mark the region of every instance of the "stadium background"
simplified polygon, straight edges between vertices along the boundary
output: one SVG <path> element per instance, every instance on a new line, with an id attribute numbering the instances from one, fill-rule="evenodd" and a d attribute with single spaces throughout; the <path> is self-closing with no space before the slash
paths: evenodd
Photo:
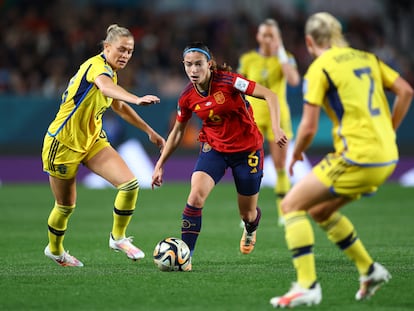
<path id="1" fill-rule="evenodd" d="M 41 0 L 0 0 L 0 125 L 0 181 L 47 181 L 41 172 L 40 151 L 45 130 L 57 111 L 61 95 L 69 79 L 84 60 L 100 51 L 100 43 L 109 24 L 117 23 L 130 29 L 136 38 L 136 49 L 129 65 L 119 73 L 120 85 L 139 95 L 156 94 L 162 99 L 161 104 L 153 107 L 140 107 L 135 109 L 157 130 L 166 137 L 174 114 L 177 97 L 187 81 L 181 62 L 181 50 L 190 41 L 201 40 L 207 43 L 219 63 L 227 62 L 236 70 L 239 54 L 256 46 L 255 35 L 257 24 L 267 17 L 275 18 L 280 24 L 286 49 L 294 53 L 298 63 L 299 72 L 303 75 L 311 60 L 304 45 L 303 30 L 307 16 L 317 11 L 328 11 L 340 18 L 347 38 L 353 47 L 373 51 L 414 85 L 414 66 L 413 41 L 410 36 L 414 31 L 414 24 L 411 20 L 414 5 L 411 1 L 371 0 L 327 0 L 229 0 L 225 1 L 215 0 L 202 1 L 186 0 L 117 0 L 60 0 L 52 2 Z M 105 119 L 105 126 L 111 135 L 114 146 L 132 137 L 138 138 L 149 155 L 155 158 L 157 151 L 143 134 L 109 114 Z M 414 134 L 411 121 L 414 117 L 412 108 L 397 136 L 402 158 L 399 173 L 414 165 Z M 330 124 L 326 118 L 322 118 L 318 135 L 308 154 L 312 158 L 331 149 Z M 295 129 L 300 118 L 302 102 L 301 87 L 287 89 Z M 178 160 L 195 154 L 196 146 L 192 130 L 175 156 Z"/>

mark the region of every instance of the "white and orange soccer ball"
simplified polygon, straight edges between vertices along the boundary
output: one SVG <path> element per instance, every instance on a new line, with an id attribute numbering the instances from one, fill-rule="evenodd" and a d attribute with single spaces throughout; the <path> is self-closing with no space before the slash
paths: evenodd
<path id="1" fill-rule="evenodd" d="M 185 242 L 178 238 L 170 237 L 159 241 L 155 247 L 153 254 L 153 259 L 156 266 L 162 271 L 186 271 L 188 266 L 190 265 L 190 252 L 189 248 Z"/>

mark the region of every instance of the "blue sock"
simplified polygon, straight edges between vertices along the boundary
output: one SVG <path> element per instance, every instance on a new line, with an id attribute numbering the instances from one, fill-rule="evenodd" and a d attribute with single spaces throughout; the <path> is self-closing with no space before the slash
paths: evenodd
<path id="1" fill-rule="evenodd" d="M 190 252 L 190 256 L 192 256 L 194 251 L 195 245 L 198 237 L 201 230 L 202 218 L 202 208 L 197 208 L 186 204 L 182 216 L 182 220 L 181 237 L 184 242 L 189 246 Z"/>

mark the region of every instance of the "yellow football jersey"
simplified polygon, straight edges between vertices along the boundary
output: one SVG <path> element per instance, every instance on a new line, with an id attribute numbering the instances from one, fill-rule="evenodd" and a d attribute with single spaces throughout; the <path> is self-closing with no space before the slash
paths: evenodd
<path id="1" fill-rule="evenodd" d="M 238 72 L 247 78 L 256 82 L 270 89 L 277 94 L 280 105 L 281 126 L 288 138 L 291 139 L 293 135 L 291 124 L 290 112 L 286 97 L 286 89 L 287 83 L 282 71 L 282 68 L 277 56 L 265 57 L 256 50 L 249 51 L 241 56 L 239 62 Z M 251 103 L 254 113 L 254 117 L 257 124 L 262 129 L 264 125 L 271 128 L 268 106 L 264 100 L 248 96 L 247 99 Z M 296 62 L 291 54 L 288 54 L 290 63 L 296 67 Z"/>
<path id="2" fill-rule="evenodd" d="M 399 74 L 377 58 L 374 54 L 357 50 L 349 47 L 345 48 L 333 47 L 322 54 L 311 64 L 304 78 L 303 89 L 304 103 L 322 106 L 333 123 L 332 133 L 334 146 L 337 153 L 341 154 L 349 161 L 358 165 L 385 165 L 396 162 L 398 158 L 398 151 L 396 143 L 396 136 L 392 126 L 391 115 L 384 89 L 392 86 Z"/>
<path id="3" fill-rule="evenodd" d="M 49 126 L 47 134 L 55 138 L 60 142 L 75 151 L 80 152 L 86 152 L 99 136 L 102 129 L 102 115 L 112 103 L 112 98 L 105 97 L 100 91 L 94 83 L 95 79 L 102 74 L 109 76 L 117 84 L 117 74 L 106 61 L 104 54 L 99 54 L 89 59 L 81 65 L 77 73 L 71 79 L 66 90 L 62 96 L 60 108 L 54 120 Z"/>

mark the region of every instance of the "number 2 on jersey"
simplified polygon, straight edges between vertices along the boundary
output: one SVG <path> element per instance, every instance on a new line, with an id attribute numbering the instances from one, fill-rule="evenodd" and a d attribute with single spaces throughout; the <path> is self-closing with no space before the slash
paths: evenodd
<path id="1" fill-rule="evenodd" d="M 371 115 L 372 116 L 376 116 L 380 114 L 380 109 L 378 108 L 373 108 L 372 97 L 374 90 L 374 81 L 371 75 L 371 68 L 369 67 L 365 67 L 357 69 L 356 70 L 355 68 L 354 73 L 358 78 L 362 79 L 361 76 L 366 74 L 369 78 L 370 84 L 369 88 L 368 101 L 368 108 Z"/>

